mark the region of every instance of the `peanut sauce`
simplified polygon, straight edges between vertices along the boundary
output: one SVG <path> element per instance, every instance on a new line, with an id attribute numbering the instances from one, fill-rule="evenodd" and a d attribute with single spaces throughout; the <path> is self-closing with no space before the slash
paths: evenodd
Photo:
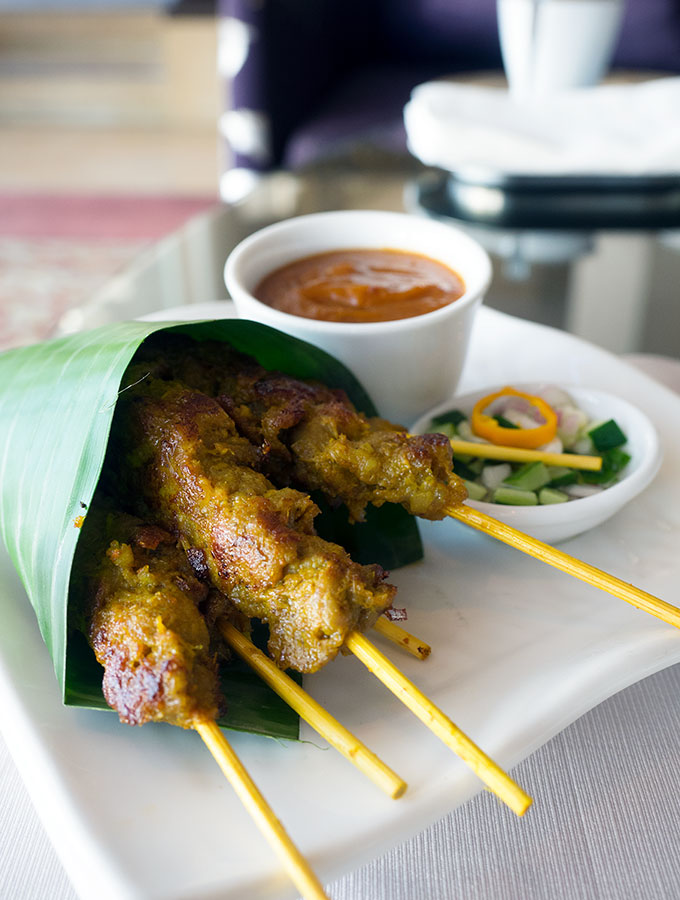
<path id="1" fill-rule="evenodd" d="M 273 271 L 260 282 L 253 293 L 258 300 L 281 311 L 306 318 L 338 322 L 380 322 L 413 317 L 434 311 L 458 299 L 465 291 L 464 282 L 458 274 L 443 264 L 423 255 L 391 249 L 348 249 L 322 253 L 297 260 Z"/>

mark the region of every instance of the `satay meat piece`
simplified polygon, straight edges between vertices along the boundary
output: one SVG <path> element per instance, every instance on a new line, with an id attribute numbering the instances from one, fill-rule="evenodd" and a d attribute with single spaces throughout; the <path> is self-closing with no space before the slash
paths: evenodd
<path id="1" fill-rule="evenodd" d="M 117 711 L 122 722 L 138 726 L 150 721 L 162 721 L 189 729 L 198 721 L 210 721 L 216 718 L 221 698 L 218 684 L 216 656 L 210 649 L 210 634 L 200 607 L 208 600 L 209 588 L 197 578 L 174 538 L 163 529 L 138 523 L 126 516 L 114 516 L 113 526 L 109 521 L 109 531 L 119 534 L 120 540 L 112 540 L 88 577 L 92 593 L 88 637 L 97 659 L 104 668 L 103 691 L 107 703 Z"/>
<path id="2" fill-rule="evenodd" d="M 293 483 L 307 491 L 320 490 L 332 503 L 345 502 L 353 520 L 363 521 L 365 506 L 389 502 L 402 504 L 411 514 L 430 519 L 443 519 L 448 508 L 462 502 L 468 496 L 463 481 L 454 474 L 451 448 L 447 437 L 441 434 L 409 435 L 406 430 L 385 420 L 360 414 L 342 391 L 263 369 L 253 360 L 218 342 L 196 342 L 186 338 L 162 335 L 144 349 L 145 358 L 161 377 L 173 377 L 218 399 L 244 436 L 261 450 L 263 467 L 277 484 Z"/>
<path id="3" fill-rule="evenodd" d="M 444 435 L 434 434 L 409 436 L 405 430 L 396 430 L 382 420 L 354 415 L 350 425 L 344 402 L 320 404 L 304 419 L 291 435 L 289 445 L 294 460 L 296 480 L 310 490 L 320 490 L 331 500 L 341 500 L 346 504 L 353 520 L 363 521 L 365 508 L 369 504 L 380 506 L 387 502 L 402 504 L 410 514 L 430 519 L 442 519 L 448 508 L 461 502 L 468 495 L 461 481 L 454 476 L 449 443 Z"/>
<path id="4" fill-rule="evenodd" d="M 396 588 L 384 583 L 385 573 L 380 566 L 361 566 L 353 562 L 344 549 L 319 538 L 313 531 L 313 520 L 319 509 L 307 495 L 290 488 L 276 489 L 255 467 L 261 460 L 261 451 L 238 433 L 233 421 L 217 401 L 179 384 L 148 377 L 141 380 L 133 369 L 129 379 L 134 386 L 120 396 L 107 465 L 110 475 L 125 483 L 125 494 L 143 512 L 179 537 L 196 572 L 210 580 L 245 615 L 266 621 L 270 631 L 269 651 L 279 665 L 307 673 L 318 669 L 338 653 L 351 630 L 366 630 L 391 604 Z"/>

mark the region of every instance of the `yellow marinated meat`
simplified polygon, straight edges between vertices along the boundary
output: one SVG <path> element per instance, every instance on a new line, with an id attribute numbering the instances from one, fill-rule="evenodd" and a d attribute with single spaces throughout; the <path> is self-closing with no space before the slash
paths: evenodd
<path id="1" fill-rule="evenodd" d="M 303 672 L 315 671 L 335 656 L 352 630 L 369 628 L 381 613 L 390 606 L 396 588 L 384 583 L 385 573 L 379 566 L 360 566 L 340 547 L 322 540 L 313 532 L 313 519 L 319 510 L 308 496 L 290 488 L 277 489 L 255 468 L 262 460 L 262 452 L 242 436 L 220 404 L 200 392 L 149 376 L 142 379 L 134 367 L 128 376 L 132 387 L 120 395 L 104 477 L 123 486 L 123 495 L 138 514 L 148 516 L 178 537 L 195 571 L 227 595 L 236 608 L 245 615 L 262 619 L 270 626 L 270 652 L 279 665 Z"/>
<path id="2" fill-rule="evenodd" d="M 464 485 L 453 473 L 450 446 L 445 436 L 436 434 L 409 436 L 405 431 L 390 429 L 381 420 L 358 417 L 352 427 L 343 427 L 343 420 L 334 404 L 323 406 L 303 421 L 292 433 L 289 445 L 293 455 L 297 480 L 311 490 L 322 490 L 329 498 L 340 499 L 346 504 L 353 519 L 362 521 L 367 504 L 379 506 L 386 502 L 402 504 L 410 514 L 430 519 L 442 519 L 446 514 L 447 508 L 462 502 L 467 495 Z"/>
<path id="3" fill-rule="evenodd" d="M 215 655 L 210 651 L 210 634 L 201 609 L 208 599 L 208 588 L 196 578 L 186 558 L 170 534 L 157 527 L 135 523 L 128 516 L 109 516 L 108 533 L 118 533 L 122 540 L 112 540 L 99 561 L 89 562 L 88 578 L 91 600 L 88 637 L 97 659 L 104 668 L 103 693 L 109 705 L 117 711 L 122 722 L 138 726 L 150 721 L 163 721 L 189 729 L 198 721 L 212 721 L 217 716 L 220 699 Z M 89 526 L 98 527 L 99 521 L 94 515 Z"/>
<path id="4" fill-rule="evenodd" d="M 362 521 L 367 504 L 400 503 L 412 514 L 429 519 L 443 519 L 448 508 L 463 502 L 467 495 L 465 484 L 454 474 L 449 440 L 442 434 L 409 435 L 404 428 L 375 417 L 368 417 L 356 411 L 344 392 L 263 369 L 256 362 L 217 342 L 196 342 L 184 337 L 161 335 L 141 351 L 147 365 L 160 377 L 173 378 L 217 398 L 243 435 L 260 450 L 265 471 L 279 484 L 295 484 L 306 490 L 321 490 L 332 503 L 345 502 L 352 519 Z"/>

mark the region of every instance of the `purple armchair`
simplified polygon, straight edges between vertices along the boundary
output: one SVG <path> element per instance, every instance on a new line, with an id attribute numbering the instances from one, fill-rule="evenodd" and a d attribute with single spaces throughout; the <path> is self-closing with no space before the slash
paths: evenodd
<path id="1" fill-rule="evenodd" d="M 407 153 L 401 112 L 413 86 L 437 75 L 502 68 L 497 31 L 495 0 L 218 0 L 218 12 L 221 18 L 223 63 L 221 67 L 231 86 L 221 130 L 231 149 L 235 166 L 252 169 L 299 168 L 344 152 L 357 143 L 400 154 Z M 680 0 L 628 0 L 622 29 L 613 67 L 680 72 Z"/>

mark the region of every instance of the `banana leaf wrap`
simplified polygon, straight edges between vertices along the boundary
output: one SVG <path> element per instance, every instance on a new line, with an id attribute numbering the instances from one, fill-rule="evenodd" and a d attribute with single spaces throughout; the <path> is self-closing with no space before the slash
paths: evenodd
<path id="1" fill-rule="evenodd" d="M 377 413 L 369 397 L 350 371 L 322 350 L 264 325 L 246 320 L 231 319 L 178 324 L 123 322 L 36 345 L 10 350 L 0 356 L 0 529 L 6 548 L 19 574 L 38 619 L 40 631 L 50 653 L 65 705 L 107 709 L 101 690 L 102 671 L 82 634 L 71 626 L 75 591 L 72 584 L 73 559 L 83 521 L 99 480 L 123 373 L 137 350 L 149 335 L 165 330 L 183 333 L 197 340 L 220 340 L 255 358 L 263 367 L 344 389 L 357 408 L 370 415 Z M 366 522 L 352 527 L 342 515 L 323 513 L 318 520 L 323 537 L 342 543 L 359 563 L 377 562 L 390 570 L 422 558 L 422 549 L 416 521 L 400 507 L 387 505 L 370 511 Z M 226 667 L 223 682 L 229 710 L 219 723 L 230 728 L 288 738 L 298 737 L 298 717 L 242 663 Z"/>

